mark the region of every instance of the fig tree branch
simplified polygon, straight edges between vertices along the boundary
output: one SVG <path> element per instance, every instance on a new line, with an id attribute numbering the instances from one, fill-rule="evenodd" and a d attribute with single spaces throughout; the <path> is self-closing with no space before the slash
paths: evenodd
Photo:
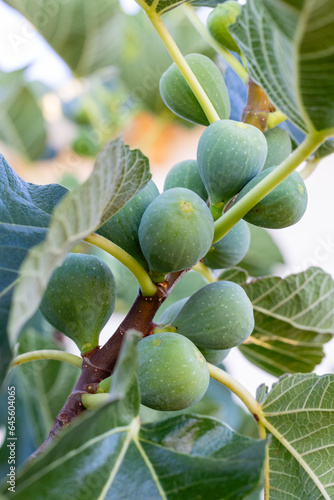
<path id="1" fill-rule="evenodd" d="M 112 374 L 118 357 L 124 336 L 127 330 L 131 329 L 135 329 L 141 333 L 143 337 L 152 333 L 154 326 L 153 319 L 160 306 L 166 299 L 174 286 L 186 271 L 180 271 L 168 275 L 167 280 L 163 283 L 158 285 L 156 293 L 152 296 L 148 297 L 143 295 L 140 291 L 128 314 L 112 336 L 100 349 L 98 346 L 84 356 L 82 362 L 82 372 L 75 386 L 62 409 L 60 411 L 55 420 L 49 435 L 45 441 L 31 456 L 29 460 L 33 459 L 49 445 L 62 429 L 66 426 L 85 410 L 81 400 L 82 394 L 92 392 L 96 389 L 98 383 Z"/>

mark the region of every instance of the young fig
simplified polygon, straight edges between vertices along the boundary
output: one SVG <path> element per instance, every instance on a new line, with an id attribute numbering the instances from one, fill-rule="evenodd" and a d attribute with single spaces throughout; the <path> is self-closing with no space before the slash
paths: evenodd
<path id="1" fill-rule="evenodd" d="M 204 396 L 209 384 L 209 371 L 204 357 L 193 343 L 185 337 L 171 332 L 152 334 L 138 342 L 138 361 L 139 365 L 138 372 L 139 382 L 142 400 L 142 404 L 156 410 L 167 411 L 181 410 L 194 404 Z"/>
<path id="2" fill-rule="evenodd" d="M 207 252 L 212 242 L 214 230 L 214 222 L 210 211 L 206 204 L 198 195 L 186 188 L 174 188 L 166 191 L 153 200 L 142 217 L 138 234 L 142 251 L 149 265 L 150 270 L 156 275 L 179 271 L 190 267 L 197 263 Z"/>
<path id="3" fill-rule="evenodd" d="M 138 230 L 142 216 L 146 209 L 150 204 L 159 194 L 159 190 L 152 180 L 146 186 L 125 205 L 112 217 L 101 226 L 96 232 L 103 236 L 122 248 L 138 261 L 144 268 L 148 269 L 147 263 L 141 250 L 138 238 Z"/>
<path id="4" fill-rule="evenodd" d="M 272 167 L 280 165 L 292 152 L 292 145 L 291 140 L 289 135 L 286 131 L 278 126 L 268 130 L 264 134 L 267 142 L 268 150 L 265 164 L 264 165 L 263 170 Z"/>
<path id="5" fill-rule="evenodd" d="M 203 125 L 209 125 L 209 121 L 194 93 L 189 86 L 176 64 L 174 62 L 161 77 L 159 86 L 161 96 L 167 107 L 172 110 L 175 114 L 188 121 Z M 207 57 L 201 54 L 188 54 L 185 59 L 202 87 L 204 88 L 207 95 L 218 115 L 222 119 L 229 118 L 230 112 L 230 102 L 225 82 L 221 73 L 215 63 Z"/>
<path id="6" fill-rule="evenodd" d="M 219 43 L 225 49 L 240 53 L 238 46 L 229 32 L 229 26 L 235 23 L 237 18 L 241 11 L 241 6 L 236 0 L 229 0 L 221 4 L 219 4 L 210 13 L 207 20 L 207 26 L 210 33 Z"/>
<path id="7" fill-rule="evenodd" d="M 164 191 L 173 188 L 177 187 L 181 187 L 189 189 L 197 194 L 201 198 L 206 202 L 208 198 L 208 195 L 199 173 L 198 169 L 197 160 L 185 160 L 176 164 L 172 168 L 168 173 L 165 180 L 164 187 Z"/>
<path id="8" fill-rule="evenodd" d="M 72 253 L 67 255 L 62 265 L 54 271 L 51 278 L 40 306 L 41 311 L 50 324 L 55 328 L 70 338 L 76 343 L 82 354 L 86 353 L 98 345 L 99 336 L 100 332 L 114 311 L 116 292 L 114 277 L 107 265 L 97 257 L 91 255 Z"/>
<path id="9" fill-rule="evenodd" d="M 203 261 L 205 265 L 213 269 L 219 269 L 232 267 L 238 264 L 245 257 L 250 245 L 250 231 L 246 221 L 240 220 L 222 239 L 212 245 L 210 249 L 204 258 Z"/>
<path id="10" fill-rule="evenodd" d="M 228 201 L 233 197 L 254 177 L 262 170 L 267 154 L 267 142 L 263 133 L 258 129 L 251 125 L 231 120 L 221 120 L 213 123 L 204 131 L 198 143 L 197 158 L 200 175 L 208 193 L 211 202 L 215 204 Z"/>
<path id="11" fill-rule="evenodd" d="M 244 217 L 246 221 L 257 226 L 274 229 L 278 229 L 288 227 L 298 222 L 305 212 L 307 205 L 307 190 L 302 178 L 298 172 L 294 171 L 249 211 Z M 248 183 L 238 195 L 237 202 L 255 186 L 275 169 L 274 167 L 266 169 Z"/>
<path id="12" fill-rule="evenodd" d="M 177 333 L 186 336 L 200 348 L 209 349 L 229 349 L 238 345 L 245 341 L 252 333 L 254 326 L 254 317 L 252 304 L 244 290 L 236 283 L 224 281 L 218 281 L 205 286 L 199 290 L 189 298 L 177 316 L 172 320 L 171 326 L 177 328 Z"/>

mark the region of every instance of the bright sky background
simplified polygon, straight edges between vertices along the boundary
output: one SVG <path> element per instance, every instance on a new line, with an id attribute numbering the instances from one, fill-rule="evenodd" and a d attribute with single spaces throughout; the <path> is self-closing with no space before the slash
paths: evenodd
<path id="1" fill-rule="evenodd" d="M 309 195 L 309 202 L 307 212 L 297 225 L 283 230 L 271 232 L 283 251 L 287 264 L 280 272 L 284 275 L 300 271 L 312 265 L 320 266 L 334 277 L 334 226 L 333 222 L 334 204 L 333 188 L 334 184 L 334 155 L 324 160 L 313 175 L 306 181 Z M 47 44 L 39 34 L 34 31 L 22 17 L 0 0 L 0 70 L 11 71 L 29 65 L 28 76 L 32 79 L 40 79 L 55 89 L 61 86 L 71 77 L 71 73 L 63 62 Z M 275 379 L 246 361 L 236 348 L 226 360 L 227 369 L 254 394 L 257 386 L 264 382 L 271 384 Z M 332 372 L 334 367 L 334 340 L 325 347 L 328 354 L 327 359 L 315 370 L 318 374 Z M 127 11 L 138 8 L 133 0 L 125 0 Z M 116 316 L 112 323 L 108 325 L 108 333 L 119 320 Z M 161 188 L 161 179 L 156 179 Z"/>

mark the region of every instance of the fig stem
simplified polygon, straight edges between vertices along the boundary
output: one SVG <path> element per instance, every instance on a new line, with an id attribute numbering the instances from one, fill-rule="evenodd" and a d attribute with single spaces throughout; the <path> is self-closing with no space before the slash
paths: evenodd
<path id="1" fill-rule="evenodd" d="M 25 363 L 36 360 L 56 360 L 66 362 L 80 369 L 82 368 L 82 359 L 78 356 L 59 350 L 40 350 L 28 352 L 17 356 L 12 361 L 10 369 Z"/>
<path id="2" fill-rule="evenodd" d="M 268 128 L 269 129 L 273 128 L 287 119 L 287 116 L 282 113 L 281 111 L 277 110 L 276 111 L 269 113 L 268 116 L 267 124 Z"/>
<path id="3" fill-rule="evenodd" d="M 227 63 L 235 72 L 246 85 L 248 78 L 248 73 L 244 66 L 227 50 L 222 47 L 211 35 L 205 26 L 198 17 L 193 7 L 189 3 L 185 3 L 182 7 L 185 14 L 188 19 L 201 36 L 205 40 L 215 49 L 218 54 L 222 56 Z"/>
<path id="4" fill-rule="evenodd" d="M 207 266 L 201 262 L 198 262 L 192 269 L 196 271 L 202 275 L 209 283 L 213 283 L 217 281 L 217 278 Z"/>
<path id="5" fill-rule="evenodd" d="M 203 88 L 200 84 L 171 35 L 164 24 L 159 14 L 158 14 L 153 10 L 145 8 L 145 11 L 153 26 L 167 49 L 169 53 L 181 72 L 186 81 L 196 97 L 210 123 L 220 120 L 220 118 L 218 114 Z"/>
<path id="6" fill-rule="evenodd" d="M 312 159 L 309 159 L 306 163 L 305 167 L 299 172 L 303 180 L 307 179 L 316 169 L 320 161 L 320 158 L 316 158 Z"/>
<path id="7" fill-rule="evenodd" d="M 256 419 L 257 423 L 261 422 L 263 418 L 261 406 L 246 388 L 232 376 L 223 370 L 214 365 L 207 363 L 208 369 L 209 369 L 210 377 L 216 380 L 229 389 L 244 403 L 247 408 Z M 265 434 L 265 429 L 263 429 L 263 423 L 262 426 L 259 430 L 261 439 Z"/>
<path id="8" fill-rule="evenodd" d="M 217 242 L 229 232 L 241 218 L 245 216 L 251 209 L 288 176 L 304 161 L 318 148 L 327 137 L 330 137 L 331 130 L 326 130 L 319 132 L 313 130 L 300 145 L 292 154 L 252 189 L 238 202 L 238 198 L 231 208 L 215 221 L 215 229 L 213 243 Z"/>
<path id="9" fill-rule="evenodd" d="M 152 281 L 149 275 L 146 271 L 133 257 L 120 247 L 103 236 L 93 233 L 83 240 L 107 252 L 118 260 L 130 270 L 137 280 L 144 296 L 153 296 L 157 291 L 157 286 Z"/>

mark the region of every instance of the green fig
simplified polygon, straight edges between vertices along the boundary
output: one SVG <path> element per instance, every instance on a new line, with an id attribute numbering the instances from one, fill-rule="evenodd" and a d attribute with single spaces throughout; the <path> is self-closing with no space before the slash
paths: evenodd
<path id="1" fill-rule="evenodd" d="M 76 343 L 82 354 L 97 346 L 100 332 L 114 311 L 116 291 L 114 278 L 109 268 L 105 263 L 95 256 L 76 253 L 67 255 L 62 265 L 54 271 L 51 278 L 40 306 L 41 312 L 52 326 L 70 338 Z"/>
<path id="2" fill-rule="evenodd" d="M 138 370 L 139 382 L 142 400 L 142 404 L 156 410 L 167 411 L 181 410 L 194 404 L 204 396 L 209 384 L 209 371 L 204 357 L 192 342 L 187 338 L 176 333 L 167 332 L 154 334 L 139 341 L 138 346 L 138 360 L 139 366 Z"/>

